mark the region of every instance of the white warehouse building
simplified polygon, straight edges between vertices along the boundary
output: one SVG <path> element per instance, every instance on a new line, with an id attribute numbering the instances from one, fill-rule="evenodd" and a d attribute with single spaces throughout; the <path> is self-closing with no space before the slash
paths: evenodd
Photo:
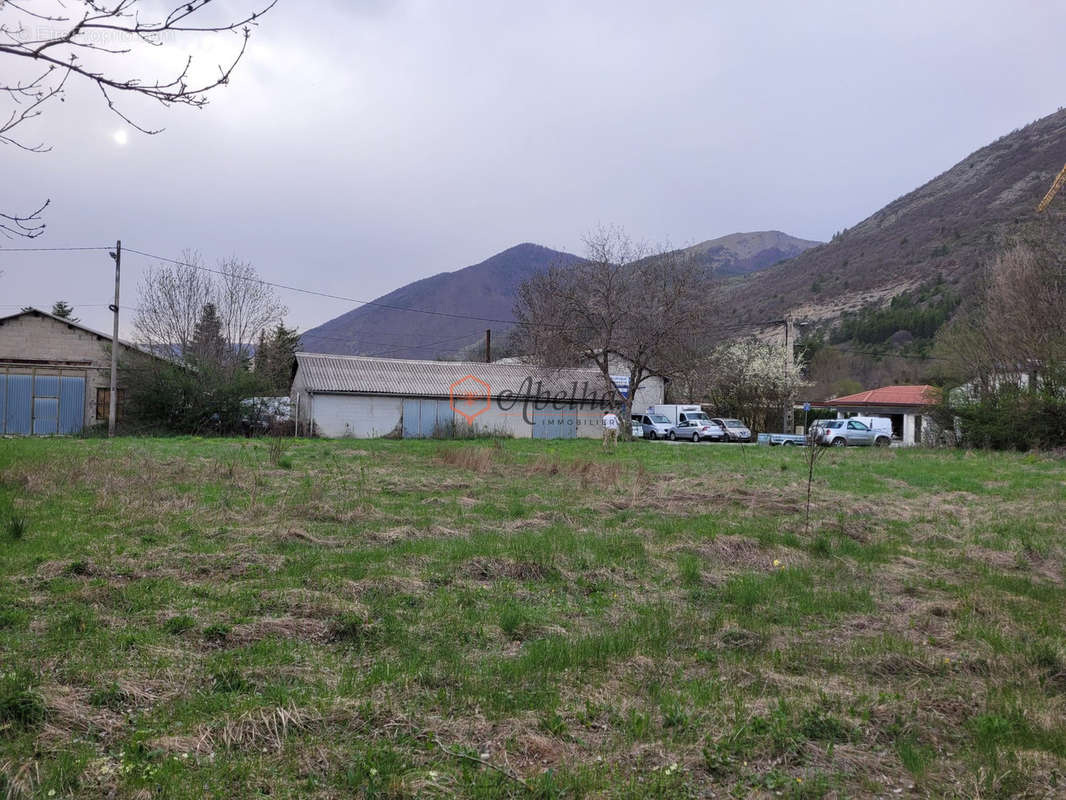
<path id="1" fill-rule="evenodd" d="M 450 362 L 306 353 L 296 353 L 297 367 L 290 392 L 301 435 L 367 438 L 377 437 L 416 438 L 462 434 L 465 428 L 519 438 L 568 438 L 601 436 L 603 410 L 618 403 L 618 396 L 610 398 L 601 373 L 595 369 L 551 369 L 519 363 Z M 646 379 L 636 393 L 633 408 L 639 410 L 663 402 L 664 382 L 658 376 Z M 625 379 L 620 375 L 615 379 L 625 387 Z"/>

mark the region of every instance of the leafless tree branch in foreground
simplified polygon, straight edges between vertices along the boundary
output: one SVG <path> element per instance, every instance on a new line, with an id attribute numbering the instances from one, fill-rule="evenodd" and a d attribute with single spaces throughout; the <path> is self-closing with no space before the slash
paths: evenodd
<path id="1" fill-rule="evenodd" d="M 47 142 L 21 137 L 18 129 L 40 116 L 52 101 L 63 101 L 68 84 L 83 83 L 96 88 L 107 107 L 125 122 L 143 133 L 158 133 L 161 129 L 149 128 L 135 121 L 118 103 L 121 97 L 143 96 L 168 107 L 176 104 L 202 108 L 213 90 L 226 84 L 246 51 L 252 28 L 278 0 L 263 0 L 263 5 L 236 18 L 225 15 L 225 5 L 207 0 L 193 0 L 161 7 L 138 0 L 0 0 L 0 144 L 35 153 L 51 150 Z M 194 70 L 191 44 L 210 34 L 235 36 L 230 54 L 211 71 Z M 45 229 L 40 216 L 47 203 L 31 214 L 0 214 L 0 231 L 7 236 L 35 237 Z M 149 57 L 174 54 L 174 66 L 162 68 L 160 74 L 150 75 Z"/>

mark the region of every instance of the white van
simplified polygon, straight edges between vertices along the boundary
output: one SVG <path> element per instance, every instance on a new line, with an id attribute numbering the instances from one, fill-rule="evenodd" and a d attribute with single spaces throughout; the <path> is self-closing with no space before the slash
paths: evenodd
<path id="1" fill-rule="evenodd" d="M 853 416 L 848 419 L 853 419 L 861 422 L 879 434 L 883 434 L 892 437 L 893 433 L 891 419 L 886 417 L 864 416 Z"/>
<path id="2" fill-rule="evenodd" d="M 662 415 L 668 418 L 671 425 L 677 425 L 688 420 L 709 421 L 709 418 L 699 405 L 660 404 L 650 406 L 645 413 Z"/>

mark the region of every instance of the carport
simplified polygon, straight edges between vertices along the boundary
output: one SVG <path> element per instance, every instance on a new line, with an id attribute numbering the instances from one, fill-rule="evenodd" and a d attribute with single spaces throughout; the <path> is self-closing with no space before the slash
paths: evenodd
<path id="1" fill-rule="evenodd" d="M 931 430 L 932 422 L 928 415 L 929 410 L 939 402 L 939 389 L 929 385 L 894 385 L 870 390 L 829 400 L 809 403 L 812 408 L 828 409 L 836 412 L 838 418 L 847 418 L 855 416 L 867 416 L 886 417 L 892 420 L 893 437 L 905 445 L 921 444 Z"/>

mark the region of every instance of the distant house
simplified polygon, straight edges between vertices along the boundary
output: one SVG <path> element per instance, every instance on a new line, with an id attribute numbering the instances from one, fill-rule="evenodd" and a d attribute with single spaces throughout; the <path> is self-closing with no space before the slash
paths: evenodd
<path id="1" fill-rule="evenodd" d="M 75 322 L 35 309 L 0 318 L 0 434 L 38 435 L 78 433 L 85 428 L 107 421 L 110 398 L 110 369 L 112 337 Z M 120 355 L 134 353 L 141 357 L 149 357 L 130 343 L 120 341 Z M 125 390 L 120 386 L 118 390 L 118 409 L 121 416 Z"/>
<path id="2" fill-rule="evenodd" d="M 811 407 L 836 411 L 838 419 L 856 416 L 869 416 L 886 417 L 892 420 L 893 437 L 905 445 L 921 444 L 933 430 L 934 425 L 927 412 L 940 401 L 940 392 L 936 387 L 925 385 L 895 385 L 870 390 L 825 401 L 810 403 Z"/>
<path id="3" fill-rule="evenodd" d="M 524 438 L 600 437 L 603 410 L 618 402 L 613 389 L 609 396 L 600 371 L 591 369 L 551 369 L 519 362 L 501 363 L 428 361 L 307 353 L 296 353 L 297 366 L 291 392 L 301 431 L 327 436 L 426 438 L 475 431 Z M 632 407 L 641 409 L 663 402 L 663 381 L 654 377 L 641 384 Z"/>

